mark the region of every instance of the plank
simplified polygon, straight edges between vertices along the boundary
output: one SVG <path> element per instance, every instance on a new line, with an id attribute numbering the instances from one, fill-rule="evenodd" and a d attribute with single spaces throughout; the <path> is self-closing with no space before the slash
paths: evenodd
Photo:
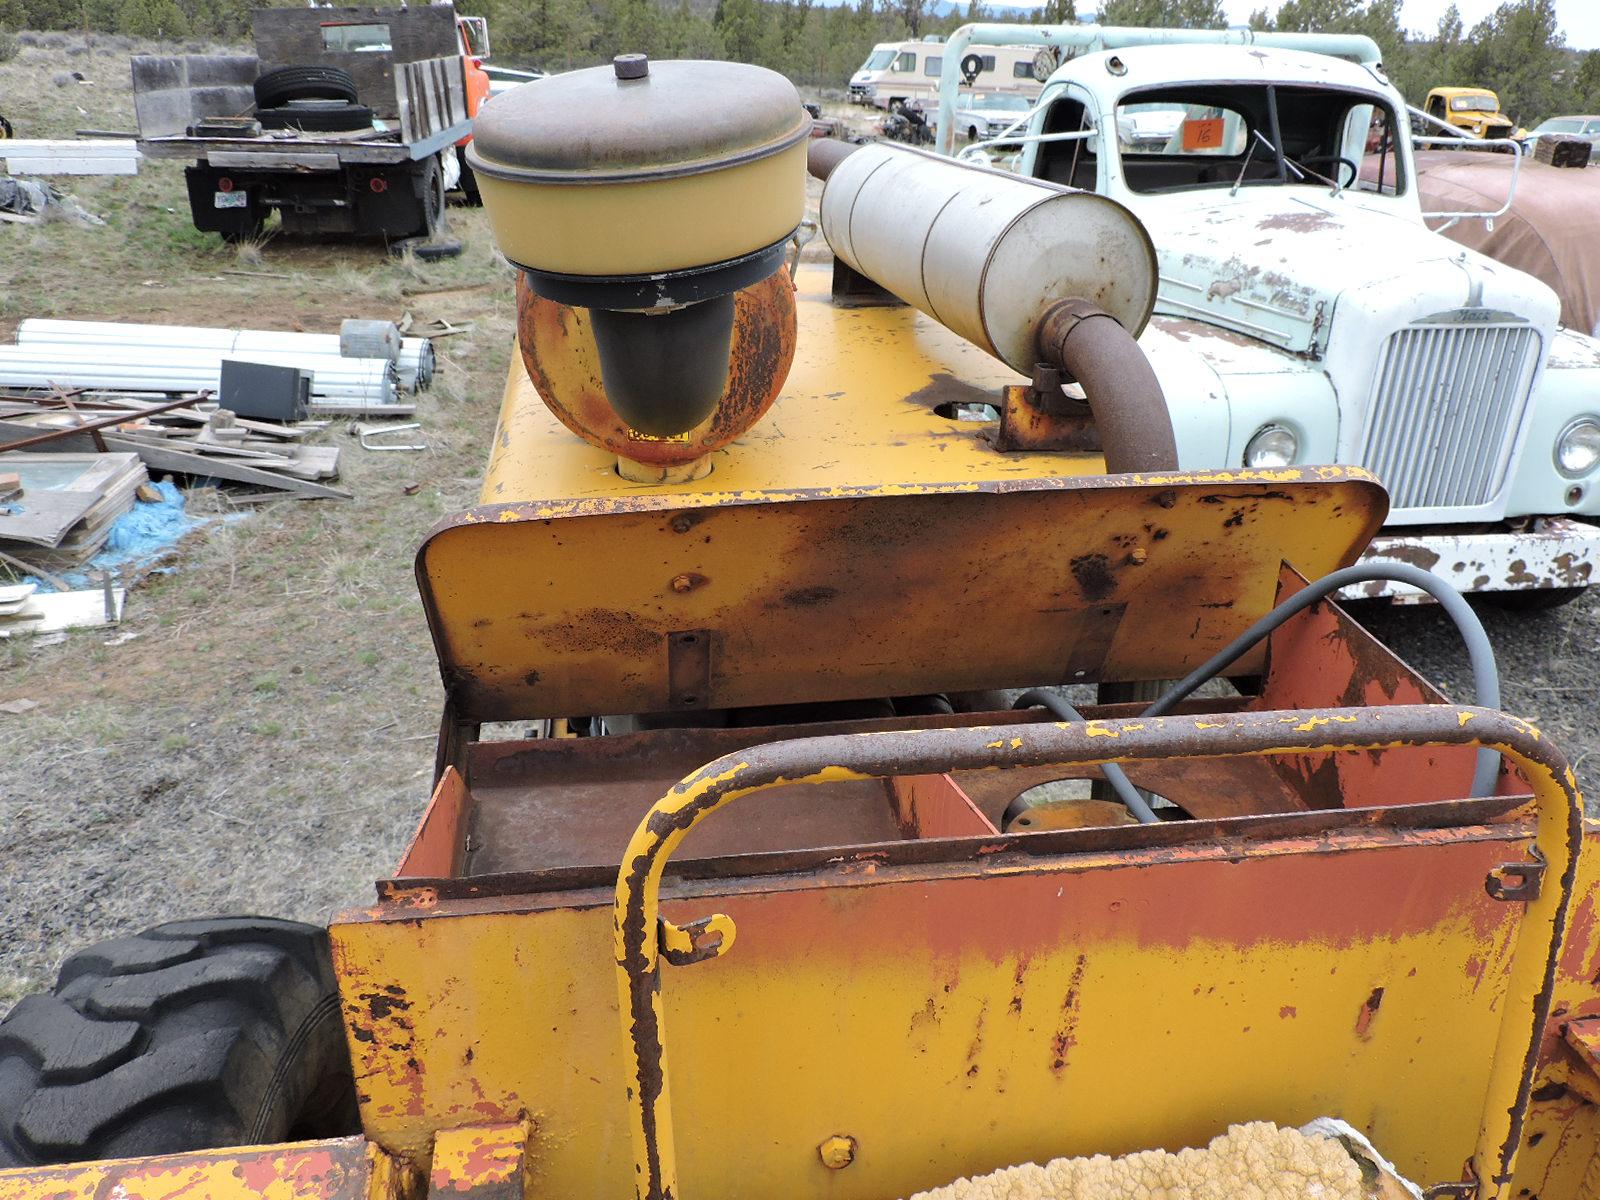
<path id="1" fill-rule="evenodd" d="M 74 628 L 93 628 L 118 624 L 121 619 L 126 592 L 124 588 L 114 586 L 111 590 L 111 614 L 106 611 L 106 588 L 95 588 L 64 592 L 34 594 L 21 612 L 13 616 L 0 617 L 0 638 L 6 638 L 19 634 L 30 635 Z"/>
<path id="2" fill-rule="evenodd" d="M 70 530 L 79 523 L 100 498 L 96 493 L 78 491 L 42 490 L 27 491 L 11 500 L 0 502 L 0 541 L 10 541 L 48 548 L 59 546 Z"/>

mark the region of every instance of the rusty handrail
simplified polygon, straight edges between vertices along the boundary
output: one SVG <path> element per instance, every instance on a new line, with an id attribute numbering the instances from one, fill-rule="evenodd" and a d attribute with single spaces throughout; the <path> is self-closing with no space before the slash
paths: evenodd
<path id="1" fill-rule="evenodd" d="M 726 755 L 683 778 L 646 814 L 630 840 L 617 878 L 614 915 L 615 952 L 624 1041 L 631 1063 L 628 1090 L 638 1200 L 672 1200 L 678 1193 L 660 988 L 661 959 L 678 966 L 720 956 L 732 947 L 735 930 L 731 917 L 719 913 L 679 926 L 660 915 L 660 883 L 669 857 L 698 822 L 733 800 L 782 785 L 882 778 L 905 774 L 1131 762 L 1177 758 L 1294 755 L 1413 746 L 1482 745 L 1507 755 L 1532 784 L 1538 823 L 1531 852 L 1545 864 L 1545 884 L 1528 904 L 1518 937 L 1473 1165 L 1480 1199 L 1507 1197 L 1567 921 L 1582 832 L 1582 803 L 1572 771 L 1559 751 L 1528 723 L 1494 710 L 1435 704 L 1151 718 L 848 734 L 777 742 Z"/>

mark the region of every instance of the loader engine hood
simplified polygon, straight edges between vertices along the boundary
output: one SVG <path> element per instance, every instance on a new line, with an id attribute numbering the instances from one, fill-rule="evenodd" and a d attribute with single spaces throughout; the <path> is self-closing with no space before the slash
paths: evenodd
<path id="1" fill-rule="evenodd" d="M 1364 294 L 1363 310 L 1387 296 L 1408 310 L 1438 311 L 1485 304 L 1528 320 L 1549 336 L 1555 321 L 1554 295 L 1543 284 L 1418 226 L 1415 213 L 1397 207 L 1389 213 L 1354 195 L 1332 197 L 1325 188 L 1276 188 L 1230 197 L 1224 192 L 1197 210 L 1194 193 L 1156 198 L 1138 208 L 1159 251 L 1161 282 L 1156 312 L 1200 320 L 1241 333 L 1294 354 L 1322 358 L 1327 350 L 1339 297 L 1358 290 Z"/>

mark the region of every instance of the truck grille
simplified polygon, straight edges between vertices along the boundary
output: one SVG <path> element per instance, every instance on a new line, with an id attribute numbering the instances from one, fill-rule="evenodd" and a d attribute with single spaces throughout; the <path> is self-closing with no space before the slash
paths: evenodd
<path id="1" fill-rule="evenodd" d="M 1388 487 L 1394 511 L 1482 506 L 1490 502 L 1506 481 L 1515 437 L 1527 404 L 1541 341 L 1535 328 L 1521 321 L 1484 319 L 1470 310 L 1420 321 L 1390 335 L 1381 353 L 1370 402 L 1360 461 Z"/>

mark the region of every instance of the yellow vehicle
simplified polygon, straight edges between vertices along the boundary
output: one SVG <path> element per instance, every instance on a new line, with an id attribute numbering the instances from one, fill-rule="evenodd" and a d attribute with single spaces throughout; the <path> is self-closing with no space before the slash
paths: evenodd
<path id="1" fill-rule="evenodd" d="M 816 143 L 792 86 L 758 67 L 623 57 L 611 67 L 541 79 L 488 102 L 469 151 L 500 246 L 520 267 L 518 336 L 480 501 L 427 535 L 416 568 L 446 691 L 434 792 L 401 863 L 327 930 L 245 919 L 171 923 L 73 956 L 52 994 L 25 999 L 0 1029 L 0 1198 L 246 1200 L 764 1196 L 888 1200 L 1022 1162 L 1203 1144 L 1240 1122 L 1345 1121 L 1434 1197 L 1591 1196 L 1600 1161 L 1599 838 L 1558 748 L 1499 706 L 1493 666 L 1470 608 L 1419 569 L 1380 568 L 1435 592 L 1468 639 L 1478 703 L 1451 703 L 1326 599 L 1371 572 L 1351 565 L 1386 514 L 1382 487 L 1356 468 L 1180 472 L 1161 394 L 1133 339 L 1154 303 L 1155 265 L 1143 227 L 1118 203 L 895 147 Z M 819 222 L 834 261 L 797 263 L 806 164 L 825 180 Z M 1050 685 L 1099 683 L 1108 690 L 1077 711 Z M 1113 699 L 1157 680 L 1155 702 Z M 552 736 L 495 737 L 538 721 Z"/>
<path id="2" fill-rule="evenodd" d="M 1424 109 L 1428 115 L 1479 138 L 1508 138 L 1523 139 L 1528 133 L 1500 111 L 1500 102 L 1496 93 L 1485 88 L 1445 87 L 1432 89 L 1426 97 Z"/>

